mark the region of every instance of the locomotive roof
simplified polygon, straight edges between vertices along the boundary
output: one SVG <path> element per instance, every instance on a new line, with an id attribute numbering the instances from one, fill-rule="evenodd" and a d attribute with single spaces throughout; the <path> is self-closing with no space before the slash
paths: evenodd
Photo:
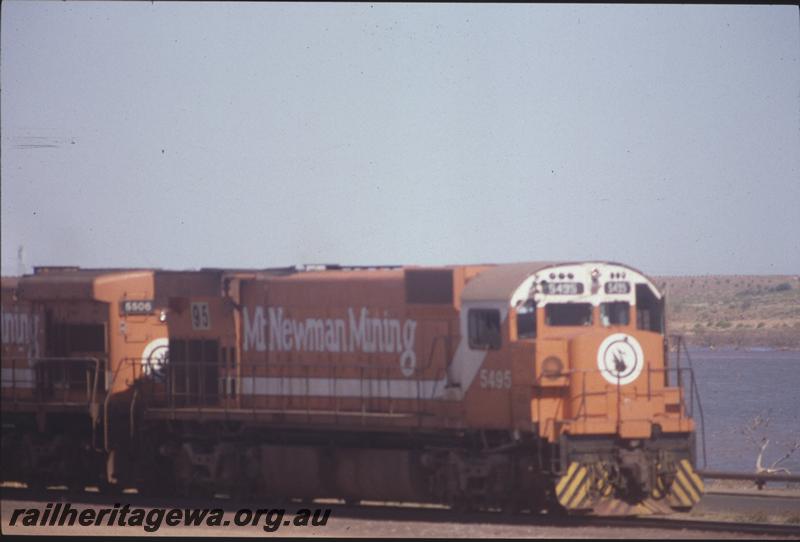
<path id="1" fill-rule="evenodd" d="M 486 269 L 467 282 L 461 295 L 462 301 L 493 301 L 510 299 L 517 287 L 529 276 L 544 268 L 559 264 L 561 262 L 520 262 L 522 263 L 500 264 Z"/>
<path id="2" fill-rule="evenodd" d="M 68 268 L 53 268 L 45 270 L 37 269 L 33 275 L 25 275 L 19 279 L 18 286 L 21 296 L 28 299 L 84 299 L 91 298 L 95 295 L 97 286 L 111 282 L 152 275 L 153 270 L 139 269 L 90 269 Z"/>
<path id="3" fill-rule="evenodd" d="M 16 288 L 19 281 L 19 277 L 10 277 L 12 276 L 7 277 L 3 276 L 0 280 L 2 284 L 2 288 Z"/>
<path id="4" fill-rule="evenodd" d="M 501 301 L 510 300 L 515 291 L 527 278 L 543 269 L 556 266 L 590 264 L 604 264 L 620 266 L 637 273 L 647 280 L 657 297 L 661 297 L 661 294 L 648 277 L 636 269 L 625 264 L 614 262 L 586 261 L 568 262 L 552 261 L 554 262 L 526 262 L 507 264 L 500 264 L 489 268 L 481 272 L 466 284 L 461 296 L 463 301 Z"/>

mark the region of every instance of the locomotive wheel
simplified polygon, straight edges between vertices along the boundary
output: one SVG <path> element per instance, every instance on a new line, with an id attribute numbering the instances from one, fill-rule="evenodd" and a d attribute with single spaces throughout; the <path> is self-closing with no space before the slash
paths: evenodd
<path id="1" fill-rule="evenodd" d="M 22 438 L 21 447 L 22 451 L 19 464 L 21 476 L 27 487 L 32 491 L 38 493 L 44 492 L 49 482 L 50 482 L 42 471 L 39 465 L 41 453 L 41 439 L 38 435 L 28 434 Z"/>
<path id="2" fill-rule="evenodd" d="M 4 434 L 0 442 L 2 442 L 2 449 L 0 455 L 3 459 L 0 469 L 2 469 L 2 481 L 15 481 L 20 482 L 24 480 L 25 474 L 24 463 L 26 459 L 26 455 L 23 444 L 23 439 L 17 434 Z"/>
<path id="3" fill-rule="evenodd" d="M 140 461 L 138 466 L 140 477 L 140 481 L 137 485 L 137 489 L 140 494 L 150 497 L 173 497 L 178 494 L 173 465 L 173 461 L 168 458 L 160 456 L 151 456 L 149 461 Z"/>
<path id="4" fill-rule="evenodd" d="M 78 494 L 84 491 L 87 480 L 86 458 L 79 440 L 69 435 L 57 435 L 52 443 L 51 448 L 56 459 L 55 464 L 57 465 L 55 475 L 58 480 L 68 487 L 69 494 Z"/>
<path id="5" fill-rule="evenodd" d="M 193 467 L 190 458 L 185 450 L 181 449 L 173 463 L 174 467 L 173 470 L 175 474 L 175 485 L 176 493 L 180 496 L 185 497 L 192 494 L 193 476 Z"/>
<path id="6" fill-rule="evenodd" d="M 111 496 L 117 496 L 123 494 L 123 488 L 117 484 L 111 483 L 106 480 L 101 480 L 98 484 L 98 489 L 101 494 Z"/>
<path id="7" fill-rule="evenodd" d="M 507 515 L 514 515 L 519 514 L 522 509 L 521 500 L 517 495 L 512 495 L 505 503 L 502 508 L 503 512 Z"/>
<path id="8" fill-rule="evenodd" d="M 173 497 L 177 495 L 177 489 L 174 482 L 174 478 L 160 468 L 152 468 L 149 472 L 145 473 L 137 486 L 137 490 L 141 495 L 149 497 Z"/>
<path id="9" fill-rule="evenodd" d="M 478 507 L 473 501 L 466 497 L 462 496 L 459 496 L 451 499 L 450 506 L 453 511 L 458 515 L 462 515 L 477 511 Z"/>

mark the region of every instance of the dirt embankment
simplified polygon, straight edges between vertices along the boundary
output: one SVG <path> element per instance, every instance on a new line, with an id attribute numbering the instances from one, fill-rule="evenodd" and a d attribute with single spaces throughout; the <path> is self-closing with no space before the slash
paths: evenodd
<path id="1" fill-rule="evenodd" d="M 658 286 L 667 292 L 667 319 L 670 333 L 683 333 L 691 345 L 705 346 L 766 347 L 800 349 L 800 275 L 703 275 L 677 277 L 661 276 L 653 277 Z"/>

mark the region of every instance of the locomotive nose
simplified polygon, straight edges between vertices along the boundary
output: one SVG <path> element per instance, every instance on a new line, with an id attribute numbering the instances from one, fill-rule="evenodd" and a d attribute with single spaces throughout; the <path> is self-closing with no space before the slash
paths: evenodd
<path id="1" fill-rule="evenodd" d="M 657 406 L 648 392 L 653 390 L 652 381 L 648 387 L 648 379 L 653 379 L 654 374 L 650 369 L 656 359 L 652 346 L 643 344 L 643 340 L 630 330 L 619 331 L 615 330 L 597 329 L 597 330 L 568 339 L 569 371 L 569 397 L 568 408 L 575 422 L 571 432 L 587 434 L 612 434 L 629 439 L 650 439 L 654 410 Z"/>

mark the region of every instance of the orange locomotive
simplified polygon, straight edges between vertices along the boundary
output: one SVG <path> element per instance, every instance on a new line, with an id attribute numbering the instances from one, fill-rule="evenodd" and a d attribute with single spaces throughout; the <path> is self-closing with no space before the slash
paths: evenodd
<path id="1" fill-rule="evenodd" d="M 131 439 L 111 439 L 109 452 L 118 458 L 110 472 L 114 480 L 154 491 L 223 491 L 298 498 L 337 497 L 352 500 L 434 501 L 461 506 L 492 506 L 537 510 L 558 508 L 577 513 L 642 514 L 689 508 L 699 500 L 704 488 L 693 468 L 694 429 L 681 388 L 668 385 L 678 368 L 667 367 L 663 295 L 644 274 L 615 262 L 560 263 L 539 263 L 431 268 L 323 268 L 297 271 L 250 273 L 200 271 L 161 289 L 157 303 L 165 307 L 169 334 L 169 360 L 155 370 L 134 362 L 129 417 L 120 419 Z M 208 272 L 219 287 L 193 293 L 191 280 L 203 281 Z"/>
<path id="2" fill-rule="evenodd" d="M 115 392 L 123 396 L 129 391 L 122 381 L 132 379 L 134 374 L 121 372 L 124 359 L 146 360 L 165 352 L 168 344 L 166 325 L 153 308 L 153 272 L 145 270 L 90 270 L 71 267 L 36 268 L 34 274 L 16 278 L 2 278 L 2 362 L 3 480 L 25 481 L 30 485 L 64 484 L 81 489 L 87 484 L 105 484 L 108 400 Z M 115 375 L 118 385 L 111 387 Z"/>

